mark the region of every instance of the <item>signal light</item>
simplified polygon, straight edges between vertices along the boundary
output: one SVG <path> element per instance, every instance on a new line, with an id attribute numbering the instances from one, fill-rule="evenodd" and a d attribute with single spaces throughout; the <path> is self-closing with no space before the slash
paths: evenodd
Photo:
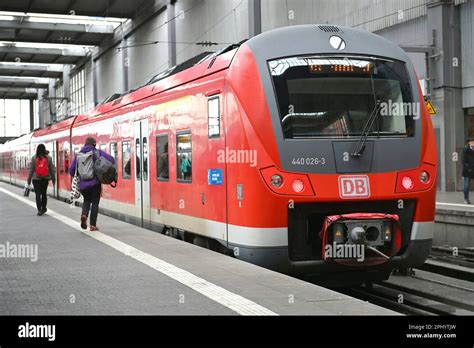
<path id="1" fill-rule="evenodd" d="M 274 166 L 261 169 L 262 178 L 269 189 L 273 192 L 280 195 L 288 195 L 311 196 L 315 194 L 308 176 L 304 174 L 297 174 L 289 172 L 282 172 Z"/>
<path id="2" fill-rule="evenodd" d="M 421 183 L 426 184 L 429 182 L 430 178 L 429 174 L 427 173 L 429 172 L 423 171 L 420 174 L 419 179 Z"/>
<path id="3" fill-rule="evenodd" d="M 293 182 L 292 187 L 295 192 L 298 193 L 302 192 L 304 189 L 304 184 L 302 180 L 296 179 Z"/>
<path id="4" fill-rule="evenodd" d="M 392 237 L 391 224 L 390 222 L 385 222 L 383 226 L 384 233 L 383 237 L 385 242 L 390 242 L 392 241 Z"/>
<path id="5" fill-rule="evenodd" d="M 404 176 L 402 180 L 402 185 L 406 190 L 410 190 L 413 189 L 414 185 L 413 180 L 408 176 Z"/>
<path id="6" fill-rule="evenodd" d="M 436 179 L 436 166 L 428 163 L 423 163 L 419 168 L 407 171 L 399 172 L 397 175 L 397 179 L 395 189 L 395 193 L 404 193 L 411 192 L 424 191 L 432 187 Z"/>
<path id="7" fill-rule="evenodd" d="M 276 187 L 281 187 L 283 183 L 283 179 L 280 175 L 276 174 L 274 174 L 271 178 L 271 184 Z"/>

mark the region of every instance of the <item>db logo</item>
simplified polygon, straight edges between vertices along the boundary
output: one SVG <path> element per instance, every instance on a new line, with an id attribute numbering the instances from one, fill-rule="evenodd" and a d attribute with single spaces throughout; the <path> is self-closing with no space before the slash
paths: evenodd
<path id="1" fill-rule="evenodd" d="M 338 177 L 339 187 L 340 198 L 370 198 L 370 189 L 369 180 L 368 176 L 364 175 L 356 175 L 354 176 L 342 176 Z"/>

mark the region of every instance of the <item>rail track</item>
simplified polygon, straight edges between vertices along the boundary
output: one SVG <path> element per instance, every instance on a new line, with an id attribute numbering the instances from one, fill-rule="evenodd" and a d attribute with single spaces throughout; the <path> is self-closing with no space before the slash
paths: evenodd
<path id="1" fill-rule="evenodd" d="M 425 264 L 415 269 L 392 275 L 388 281 L 365 284 L 367 285 L 336 290 L 350 296 L 364 300 L 406 315 L 474 315 L 474 251 L 471 247 L 457 250 L 457 254 L 453 253 L 454 249 L 450 247 L 434 247 L 432 254 Z"/>

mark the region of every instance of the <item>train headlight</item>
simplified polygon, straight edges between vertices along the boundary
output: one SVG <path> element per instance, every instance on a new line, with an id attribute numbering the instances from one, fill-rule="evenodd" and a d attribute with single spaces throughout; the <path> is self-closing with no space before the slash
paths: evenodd
<path id="1" fill-rule="evenodd" d="M 283 179 L 280 175 L 276 174 L 274 174 L 271 178 L 271 182 L 272 186 L 277 187 L 281 187 L 283 183 Z"/>
<path id="2" fill-rule="evenodd" d="M 423 171 L 422 171 L 419 176 L 419 179 L 421 183 L 426 184 L 429 182 L 430 178 L 429 174 L 427 173 L 429 172 Z"/>
<path id="3" fill-rule="evenodd" d="M 299 193 L 303 191 L 305 187 L 304 188 L 304 184 L 302 180 L 296 179 L 295 181 L 294 179 L 292 186 L 293 190 L 297 193 Z"/>
<path id="4" fill-rule="evenodd" d="M 414 185 L 413 180 L 408 176 L 404 176 L 402 180 L 402 185 L 406 190 L 410 190 L 413 189 Z"/>

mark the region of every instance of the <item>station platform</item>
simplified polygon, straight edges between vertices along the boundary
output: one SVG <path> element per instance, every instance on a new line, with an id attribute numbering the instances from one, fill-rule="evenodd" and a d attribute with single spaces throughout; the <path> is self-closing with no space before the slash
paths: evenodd
<path id="1" fill-rule="evenodd" d="M 397 315 L 397 313 L 345 295 L 190 244 L 99 214 L 98 224 L 100 233 L 81 229 L 79 223 L 80 209 L 50 198 L 48 202 L 48 212 L 42 216 L 37 216 L 33 192 L 28 199 L 22 196 L 22 189 L 0 182 L 0 245 L 4 249 L 0 259 L 0 315 Z M 23 258 L 13 256 L 14 246 L 19 251 L 22 245 L 31 247 L 23 249 Z M 36 244 L 37 250 L 36 257 L 33 250 Z M 10 250 L 8 255 L 4 254 L 6 249 Z"/>
<path id="2" fill-rule="evenodd" d="M 433 245 L 438 246 L 442 246 L 446 245 L 466 248 L 467 247 L 474 247 L 474 204 L 464 204 L 463 192 L 438 192 L 436 200 L 435 228 Z M 471 192 L 471 199 L 474 203 L 474 192 Z"/>

